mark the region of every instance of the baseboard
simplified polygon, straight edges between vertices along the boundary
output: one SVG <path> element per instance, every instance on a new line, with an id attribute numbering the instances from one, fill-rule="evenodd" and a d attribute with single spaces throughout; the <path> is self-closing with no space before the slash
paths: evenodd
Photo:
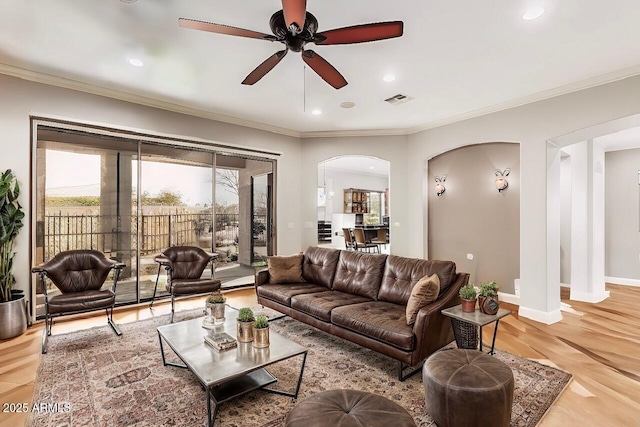
<path id="1" fill-rule="evenodd" d="M 598 303 L 603 301 L 609 297 L 610 291 L 604 291 L 598 294 L 582 292 L 578 292 L 571 290 L 570 296 L 570 300 L 577 301 L 593 303 Z"/>
<path id="2" fill-rule="evenodd" d="M 518 295 L 507 293 L 502 292 L 498 292 L 498 296 L 500 301 L 504 301 L 504 302 L 516 305 L 520 305 L 520 296 Z"/>
<path id="3" fill-rule="evenodd" d="M 636 287 L 640 287 L 640 280 L 636 279 L 622 278 L 615 277 L 605 276 L 605 282 L 615 284 L 630 286 Z"/>
<path id="4" fill-rule="evenodd" d="M 518 311 L 518 315 L 522 317 L 546 324 L 552 324 L 558 322 L 562 320 L 562 315 L 560 309 L 549 312 L 545 312 L 525 307 L 520 306 Z"/>

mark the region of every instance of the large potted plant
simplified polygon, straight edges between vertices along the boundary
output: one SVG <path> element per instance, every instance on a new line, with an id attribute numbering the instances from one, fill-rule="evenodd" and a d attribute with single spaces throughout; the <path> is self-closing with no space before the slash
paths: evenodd
<path id="1" fill-rule="evenodd" d="M 19 185 L 11 169 L 7 169 L 0 177 L 0 339 L 7 339 L 20 335 L 26 330 L 27 322 L 25 298 L 22 292 L 13 290 L 16 280 L 12 271 L 14 255 L 13 246 L 16 237 L 23 224 L 24 213 L 21 206 L 18 202 L 19 192 Z"/>

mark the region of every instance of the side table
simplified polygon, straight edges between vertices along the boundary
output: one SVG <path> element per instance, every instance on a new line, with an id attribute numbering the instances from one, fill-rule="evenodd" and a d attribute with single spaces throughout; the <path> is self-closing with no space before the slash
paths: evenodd
<path id="1" fill-rule="evenodd" d="M 440 311 L 442 314 L 451 318 L 454 334 L 458 348 L 483 350 L 482 327 L 493 322 L 496 323 L 489 353 L 489 354 L 494 355 L 495 342 L 500 319 L 511 314 L 511 310 L 503 309 L 499 309 L 495 315 L 484 314 L 477 309 L 471 313 L 462 311 L 462 306 L 458 305 Z"/>

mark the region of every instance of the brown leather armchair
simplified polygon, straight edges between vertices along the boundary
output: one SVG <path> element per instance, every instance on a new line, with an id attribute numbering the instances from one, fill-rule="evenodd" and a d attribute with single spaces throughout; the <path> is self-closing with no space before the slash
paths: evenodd
<path id="1" fill-rule="evenodd" d="M 167 274 L 166 290 L 171 294 L 171 313 L 170 322 L 173 323 L 175 308 L 175 296 L 206 294 L 220 289 L 221 285 L 221 281 L 215 278 L 215 268 L 214 261 L 218 258 L 218 254 L 214 253 L 209 253 L 198 247 L 192 246 L 174 246 L 166 249 L 158 256 L 154 258 L 158 265 L 158 273 L 154 289 L 152 300 L 149 307 L 151 308 L 155 299 L 161 267 L 165 267 Z M 207 265 L 211 266 L 211 273 L 210 277 L 201 277 L 203 272 Z"/>
<path id="2" fill-rule="evenodd" d="M 32 273 L 36 273 L 40 275 L 42 282 L 42 287 L 46 312 L 45 317 L 45 328 L 43 332 L 42 349 L 44 355 L 47 351 L 47 340 L 50 335 L 54 317 L 91 311 L 105 309 L 108 323 L 119 337 L 122 333 L 113 321 L 113 310 L 115 303 L 115 295 L 118 278 L 125 264 L 108 258 L 101 252 L 93 250 L 73 250 L 59 253 L 45 263 L 32 269 Z M 60 290 L 60 294 L 48 297 L 46 282 L 47 278 Z M 111 270 L 114 270 L 112 289 L 101 289 Z"/>

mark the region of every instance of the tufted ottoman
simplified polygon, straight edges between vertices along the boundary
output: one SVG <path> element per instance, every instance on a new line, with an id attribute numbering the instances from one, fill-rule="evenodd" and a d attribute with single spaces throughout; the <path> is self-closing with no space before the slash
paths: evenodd
<path id="1" fill-rule="evenodd" d="M 304 400 L 295 406 L 286 418 L 285 427 L 360 427 L 364 426 L 371 427 L 416 427 L 414 420 L 405 409 L 384 397 L 375 394 L 354 390 L 330 390 L 318 393 Z"/>
<path id="2" fill-rule="evenodd" d="M 460 427 L 483 426 L 502 427 L 510 424 L 513 399 L 514 379 L 511 369 L 504 363 L 494 357 L 476 350 L 455 349 L 440 351 L 429 357 L 423 365 L 423 384 L 425 389 L 426 409 L 439 427 L 451 426 Z"/>

